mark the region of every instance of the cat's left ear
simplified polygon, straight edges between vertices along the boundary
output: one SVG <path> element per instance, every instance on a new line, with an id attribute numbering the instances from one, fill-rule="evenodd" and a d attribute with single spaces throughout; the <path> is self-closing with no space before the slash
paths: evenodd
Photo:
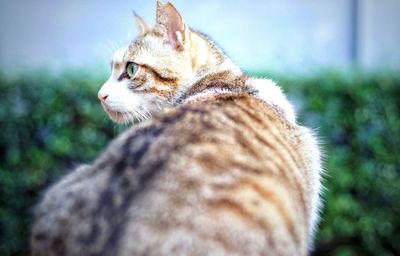
<path id="1" fill-rule="evenodd" d="M 141 32 L 141 35 L 143 35 L 150 31 L 151 30 L 147 23 L 138 15 L 134 12 L 133 12 L 136 22 Z"/>
<path id="2" fill-rule="evenodd" d="M 157 24 L 161 26 L 163 31 L 164 36 L 167 40 L 175 49 L 179 50 L 183 49 L 188 39 L 188 30 L 182 17 L 178 11 L 171 3 L 168 3 L 164 5 L 159 5 L 157 8 Z"/>

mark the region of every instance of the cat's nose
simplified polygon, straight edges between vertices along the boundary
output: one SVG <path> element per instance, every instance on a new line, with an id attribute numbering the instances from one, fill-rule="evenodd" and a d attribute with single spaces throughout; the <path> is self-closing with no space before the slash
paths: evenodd
<path id="1" fill-rule="evenodd" d="M 106 94 L 99 92 L 98 95 L 98 97 L 100 101 L 104 101 L 108 98 L 108 94 Z"/>

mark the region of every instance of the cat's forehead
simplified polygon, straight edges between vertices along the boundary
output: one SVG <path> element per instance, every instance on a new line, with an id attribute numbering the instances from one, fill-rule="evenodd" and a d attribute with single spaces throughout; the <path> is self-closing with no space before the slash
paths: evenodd
<path id="1" fill-rule="evenodd" d="M 115 52 L 112 58 L 112 62 L 115 66 L 116 65 L 120 64 L 124 62 L 124 57 L 127 50 L 127 47 L 123 47 L 119 49 L 115 51 Z"/>
<path id="2" fill-rule="evenodd" d="M 132 59 L 133 58 L 140 54 L 144 52 L 150 52 L 156 50 L 152 47 L 154 39 L 143 37 L 141 37 L 131 42 L 130 44 L 115 51 L 112 58 L 112 63 L 117 64 L 123 63 L 127 61 L 131 61 Z"/>
<path id="3" fill-rule="evenodd" d="M 168 65 L 175 61 L 173 57 L 175 53 L 172 47 L 169 47 L 161 37 L 154 33 L 150 32 L 143 36 L 140 36 L 131 42 L 127 45 L 115 51 L 112 58 L 112 65 L 114 69 L 124 68 L 127 62 L 133 62 L 140 65 L 145 65 L 153 67 L 161 67 L 163 63 L 168 63 Z"/>
<path id="4" fill-rule="evenodd" d="M 132 56 L 139 55 L 143 53 L 150 52 L 155 52 L 159 50 L 161 50 L 162 46 L 163 46 L 162 41 L 159 37 L 154 36 L 151 32 L 147 34 L 139 37 L 135 40 L 130 43 L 129 47 L 126 48 L 126 53 L 125 57 L 128 58 Z"/>

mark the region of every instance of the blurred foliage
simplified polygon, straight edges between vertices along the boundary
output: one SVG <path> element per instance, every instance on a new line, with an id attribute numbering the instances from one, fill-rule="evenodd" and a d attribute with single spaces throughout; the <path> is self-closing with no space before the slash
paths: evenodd
<path id="1" fill-rule="evenodd" d="M 315 255 L 400 255 L 400 110 L 400 77 L 385 75 L 368 76 L 360 74 L 347 77 L 333 73 L 327 73 L 322 76 L 313 78 L 294 80 L 279 79 L 280 83 L 286 90 L 299 110 L 300 122 L 316 128 L 322 142 L 325 153 L 325 163 L 326 173 L 324 182 L 326 189 L 324 194 L 325 206 L 323 210 L 321 225 L 317 238 Z"/>
<path id="2" fill-rule="evenodd" d="M 97 99 L 97 90 L 106 79 L 100 76 L 94 77 L 87 74 L 66 73 L 57 77 L 48 77 L 45 72 L 37 72 L 13 77 L 0 77 L 0 177 L 0 255 L 27 255 L 29 230 L 33 208 L 44 191 L 43 190 L 68 170 L 81 163 L 93 160 L 103 147 L 120 132 L 118 127 L 110 122 Z"/>
<path id="3" fill-rule="evenodd" d="M 302 78 L 274 77 L 285 89 L 299 111 L 300 122 L 316 128 L 323 144 L 326 158 L 325 201 L 320 229 L 317 236 L 314 255 L 400 255 L 400 123 L 400 77 L 385 75 L 358 75 L 346 76 L 332 72 L 314 77 Z M 0 255 L 28 255 L 28 241 L 32 210 L 46 187 L 79 163 L 92 161 L 107 143 L 124 129 L 110 122 L 97 100 L 96 92 L 105 79 L 100 75 L 94 76 L 81 72 L 65 73 L 56 77 L 47 76 L 44 71 L 20 76 L 0 76 L 0 193 Z"/>

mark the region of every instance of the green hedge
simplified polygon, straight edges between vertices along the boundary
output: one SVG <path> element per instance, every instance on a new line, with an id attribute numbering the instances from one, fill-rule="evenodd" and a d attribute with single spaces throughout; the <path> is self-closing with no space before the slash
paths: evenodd
<path id="1" fill-rule="evenodd" d="M 317 128 L 326 153 L 325 204 L 320 231 L 317 237 L 315 255 L 398 255 L 400 251 L 400 111 L 399 107 L 400 93 L 400 78 L 387 75 L 346 77 L 331 72 L 317 77 L 296 79 L 281 77 L 274 77 L 286 90 L 298 109 L 301 122 Z M 10 77 L 0 76 L 0 192 L 0 255 L 27 255 L 29 231 L 32 210 L 46 187 L 68 170 L 80 163 L 93 160 L 107 143 L 124 129 L 109 121 L 97 100 L 96 93 L 106 76 L 80 72 L 66 73 L 52 77 L 41 71 L 25 75 Z"/>
<path id="2" fill-rule="evenodd" d="M 326 169 L 325 183 L 326 189 L 324 198 L 326 202 L 322 217 L 321 228 L 317 238 L 315 255 L 400 255 L 400 249 L 400 77 L 384 76 L 355 76 L 350 79 L 331 73 L 321 77 L 296 81 L 282 81 L 293 101 L 298 103 L 302 122 L 316 128 L 324 144 Z"/>
<path id="3" fill-rule="evenodd" d="M 92 160 L 107 143 L 119 133 L 119 129 L 109 121 L 97 99 L 96 92 L 104 79 L 100 77 L 94 77 L 87 74 L 67 73 L 59 77 L 47 77 L 44 72 L 39 72 L 7 79 L 3 76 L 0 80 L 0 100 L 1 104 L 0 113 L 0 191 L 0 255 L 27 255 L 29 230 L 32 210 L 44 189 L 57 178 L 67 171 L 80 163 Z"/>

